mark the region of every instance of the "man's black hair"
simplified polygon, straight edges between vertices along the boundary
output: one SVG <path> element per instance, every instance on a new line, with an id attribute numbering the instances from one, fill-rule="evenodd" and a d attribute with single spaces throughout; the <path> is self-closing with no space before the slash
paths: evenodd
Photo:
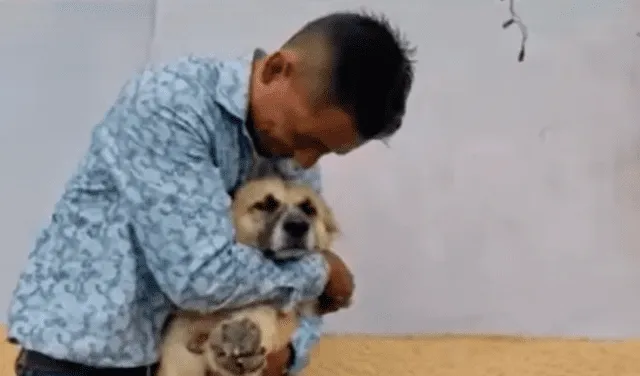
<path id="1" fill-rule="evenodd" d="M 340 12 L 330 14 L 314 20 L 303 26 L 283 47 L 310 48 L 305 44 L 314 38 L 320 38 L 329 49 L 328 54 L 331 70 L 328 76 L 327 90 L 329 105 L 334 105 L 353 116 L 361 136 L 364 140 L 386 138 L 396 132 L 401 125 L 406 107 L 406 103 L 413 81 L 414 71 L 412 59 L 415 51 L 397 29 L 391 26 L 386 17 L 365 12 Z"/>

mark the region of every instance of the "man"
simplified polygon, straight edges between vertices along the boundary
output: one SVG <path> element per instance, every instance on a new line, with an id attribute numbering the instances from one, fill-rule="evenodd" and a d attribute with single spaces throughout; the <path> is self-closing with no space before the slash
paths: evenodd
<path id="1" fill-rule="evenodd" d="M 229 211 L 232 191 L 265 166 L 289 179 L 310 183 L 319 190 L 317 159 L 331 152 L 343 154 L 373 139 L 389 138 L 400 126 L 413 77 L 411 50 L 384 19 L 363 13 L 335 13 L 308 23 L 279 50 L 268 55 L 258 49 L 249 59 L 222 60 L 206 57 L 188 57 L 169 64 L 147 67 L 125 85 L 111 109 L 94 129 L 89 149 L 56 205 L 51 220 L 37 240 L 15 290 L 9 313 L 9 338 L 23 348 L 17 363 L 19 376 L 124 375 L 148 375 L 156 361 L 162 327 L 172 307 L 202 310 L 237 308 L 253 303 L 272 301 L 285 305 L 322 297 L 328 312 L 338 310 L 354 289 L 350 273 L 341 260 L 331 253 L 314 255 L 281 265 L 272 263 L 255 250 L 235 242 Z M 320 337 L 320 317 L 304 321 L 287 349 L 268 356 L 267 376 L 298 372 L 307 364 L 308 352 Z"/>

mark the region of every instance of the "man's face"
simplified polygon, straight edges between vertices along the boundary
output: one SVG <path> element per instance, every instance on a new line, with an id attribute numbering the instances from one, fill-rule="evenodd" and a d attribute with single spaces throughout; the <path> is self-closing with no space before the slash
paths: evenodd
<path id="1" fill-rule="evenodd" d="M 304 168 L 312 167 L 322 155 L 334 152 L 344 154 L 360 145 L 357 129 L 354 120 L 343 110 L 330 106 L 314 106 L 310 94 L 311 90 L 304 84 L 309 81 L 301 78 L 296 65 L 299 61 L 293 53 L 277 52 L 263 59 L 259 68 L 253 71 L 256 76 L 253 80 L 251 102 L 252 114 L 257 134 L 262 146 L 275 155 L 292 158 Z"/>

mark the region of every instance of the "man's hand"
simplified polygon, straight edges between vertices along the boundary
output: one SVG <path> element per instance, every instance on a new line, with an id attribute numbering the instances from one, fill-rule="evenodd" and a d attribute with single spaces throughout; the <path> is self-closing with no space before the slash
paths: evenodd
<path id="1" fill-rule="evenodd" d="M 280 376 L 285 375 L 291 365 L 293 355 L 292 350 L 290 345 L 276 352 L 267 355 L 267 362 L 266 367 L 263 372 L 261 376 Z"/>
<path id="2" fill-rule="evenodd" d="M 324 314 L 331 313 L 350 305 L 354 289 L 354 282 L 352 274 L 341 258 L 331 251 L 322 251 L 323 254 L 329 266 L 329 275 L 328 282 L 323 293 L 319 298 L 319 314 Z"/>

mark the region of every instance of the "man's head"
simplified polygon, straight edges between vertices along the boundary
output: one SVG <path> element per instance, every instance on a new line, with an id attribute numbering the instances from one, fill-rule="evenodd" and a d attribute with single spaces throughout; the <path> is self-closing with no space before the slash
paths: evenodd
<path id="1" fill-rule="evenodd" d="M 372 139 L 389 138 L 401 125 L 407 99 L 413 80 L 412 48 L 384 18 L 367 14 L 343 12 L 331 14 L 308 23 L 284 44 L 281 49 L 257 61 L 254 67 L 250 96 L 251 116 L 261 146 L 273 155 L 293 158 L 304 167 L 311 167 L 322 155 L 333 152 L 343 154 Z"/>

